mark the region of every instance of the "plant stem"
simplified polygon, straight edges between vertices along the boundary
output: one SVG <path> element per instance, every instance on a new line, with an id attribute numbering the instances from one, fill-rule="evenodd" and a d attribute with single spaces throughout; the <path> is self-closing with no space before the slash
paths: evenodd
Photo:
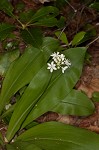
<path id="1" fill-rule="evenodd" d="M 88 48 L 91 44 L 92 44 L 99 39 L 99 36 L 96 38 L 87 45 Z"/>
<path id="2" fill-rule="evenodd" d="M 65 0 L 67 3 L 74 11 L 76 14 L 77 10 L 66 0 Z"/>

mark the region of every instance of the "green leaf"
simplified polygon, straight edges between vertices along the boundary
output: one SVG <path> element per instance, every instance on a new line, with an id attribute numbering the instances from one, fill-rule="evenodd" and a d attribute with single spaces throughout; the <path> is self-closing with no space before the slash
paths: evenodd
<path id="1" fill-rule="evenodd" d="M 82 71 L 84 57 L 86 49 L 87 48 L 73 48 L 66 50 L 65 54 L 67 58 L 69 58 L 71 62 L 72 66 L 63 74 L 62 73 L 58 71 L 54 73 L 53 74 L 51 81 L 47 89 L 44 94 L 43 94 L 30 113 L 27 117 L 25 121 L 22 126 L 23 127 L 24 127 L 33 120 L 34 120 L 46 112 L 51 110 L 56 106 L 64 99 L 66 98 L 72 89 L 74 87 L 80 76 Z M 89 109 L 86 115 L 91 114 L 92 114 L 94 109 L 94 105 L 90 102 Z"/>
<path id="2" fill-rule="evenodd" d="M 31 142 L 41 149 L 44 150 L 98 150 L 99 148 L 99 135 L 90 131 L 83 129 L 82 129 L 68 125 L 62 124 L 64 123 L 54 122 L 47 122 L 49 123 L 44 123 L 36 126 L 28 130 L 22 134 L 18 137 L 15 143 L 12 143 L 12 145 L 18 144 L 17 145 L 20 150 L 21 145 L 20 141 L 29 142 Z"/>
<path id="3" fill-rule="evenodd" d="M 15 27 L 13 25 L 6 23 L 1 23 L 0 26 L 0 41 L 2 41 L 7 38 L 7 37 L 11 32 L 11 30 L 12 32 Z"/>
<path id="4" fill-rule="evenodd" d="M 65 33 L 60 31 L 56 31 L 55 34 L 62 42 L 68 45 L 68 43 L 69 45 L 68 40 Z"/>
<path id="5" fill-rule="evenodd" d="M 10 121 L 9 126 L 7 133 L 7 139 L 10 140 L 14 135 L 20 127 L 22 123 L 25 119 L 28 114 L 38 100 L 41 96 L 47 87 L 48 84 L 51 77 L 51 75 L 47 69 L 47 65 L 43 65 L 45 66 L 41 68 L 33 78 L 29 85 L 25 91 L 23 95 L 17 105 L 12 116 Z M 41 63 L 42 59 L 41 57 L 38 61 L 39 61 L 39 65 Z"/>
<path id="6" fill-rule="evenodd" d="M 99 92 L 94 92 L 92 95 L 92 99 L 96 102 L 99 102 Z"/>
<path id="7" fill-rule="evenodd" d="M 43 70 L 38 71 L 36 76 L 35 78 L 35 74 L 32 82 L 31 80 L 31 82 L 21 99 L 14 112 L 11 119 L 7 133 L 7 138 L 9 142 L 16 132 L 20 127 L 22 123 L 25 119 L 27 115 L 30 111 L 32 108 L 32 112 L 26 120 L 26 125 L 32 121 L 35 117 L 35 119 L 41 115 L 45 112 L 51 109 L 59 103 L 62 99 L 66 97 L 73 87 L 79 78 L 81 73 L 84 55 L 85 53 L 85 49 L 81 48 L 77 48 L 75 49 L 70 49 L 67 51 L 66 52 L 66 56 L 70 59 L 72 63 L 72 67 L 69 69 L 63 74 L 60 72 L 56 72 L 58 73 L 54 74 L 51 80 L 51 82 L 49 86 L 43 95 L 42 97 L 41 94 L 42 94 L 45 89 L 46 85 L 49 75 L 49 70 L 45 69 L 47 68 L 47 66 L 43 68 L 46 70 L 41 71 Z M 37 65 L 40 65 L 43 58 L 42 57 L 35 63 L 37 63 L 36 66 L 37 68 Z M 45 73 L 44 77 L 45 79 L 42 78 L 41 73 L 42 75 Z M 35 85 L 35 89 L 31 87 Z M 44 89 L 41 88 L 44 86 Z M 43 80 L 44 84 L 42 82 Z M 81 52 L 82 49 L 82 54 Z M 37 79 L 35 79 L 36 77 Z M 39 82 L 38 80 L 39 78 Z M 41 91 L 42 89 L 43 91 Z M 80 59 L 77 59 L 78 58 Z M 39 84 L 40 83 L 42 84 Z M 40 97 L 41 96 L 41 99 Z M 42 108 L 43 107 L 45 108 Z"/>
<path id="8" fill-rule="evenodd" d="M 22 12 L 19 14 L 19 18 L 21 22 L 26 23 L 30 21 L 30 18 L 32 18 L 34 14 L 34 11 L 29 9 L 28 11 Z"/>
<path id="9" fill-rule="evenodd" d="M 94 9 L 98 11 L 99 11 L 99 2 L 95 2 L 93 3 L 92 3 L 89 7 Z"/>
<path id="10" fill-rule="evenodd" d="M 1 76 L 5 76 L 5 74 L 8 69 L 10 65 L 14 60 L 18 58 L 20 53 L 19 50 L 15 50 L 15 51 L 6 52 L 5 54 L 1 54 L 0 57 L 0 74 Z"/>
<path id="11" fill-rule="evenodd" d="M 0 10 L 4 11 L 5 13 L 12 17 L 14 16 L 12 12 L 13 12 L 13 8 L 14 9 L 10 2 L 7 0 L 0 0 Z"/>
<path id="12" fill-rule="evenodd" d="M 33 25 L 38 26 L 43 26 L 52 27 L 57 25 L 58 24 L 58 20 L 56 18 L 52 17 L 48 18 L 46 18 L 42 19 L 37 22 L 33 23 Z"/>
<path id="13" fill-rule="evenodd" d="M 7 144 L 6 146 L 7 150 L 18 150 L 18 148 L 21 150 L 43 150 L 41 149 L 34 144 L 30 141 L 28 142 L 23 142 L 21 141 L 19 142 L 20 141 L 16 142 L 15 143 L 10 145 L 11 144 Z"/>
<path id="14" fill-rule="evenodd" d="M 48 69 L 47 71 L 47 67 L 45 64 L 44 68 L 41 69 L 34 75 L 32 80 L 24 93 L 17 106 L 12 116 L 7 133 L 7 137 L 8 141 L 11 140 L 11 139 L 20 127 L 23 121 L 26 119 L 25 125 L 26 125 L 44 113 L 50 110 L 54 107 L 62 100 L 65 98 L 74 86 L 79 78 L 81 73 L 83 62 L 84 56 L 86 49 L 84 48 L 75 48 L 77 49 L 72 48 L 65 52 L 66 57 L 70 59 L 72 64 L 71 68 L 69 69 L 63 74 L 59 71 L 58 71 L 54 74 L 53 75 L 50 83 L 47 89 L 48 90 L 45 90 L 50 79 L 50 76 L 51 74 Z M 35 63 L 37 63 L 36 66 L 41 64 L 42 57 Z M 28 118 L 27 116 L 31 110 L 32 108 L 32 111 Z M 91 105 L 91 110 L 93 110 L 93 105 Z M 92 113 L 92 111 L 88 113 Z M 43 93 L 44 91 L 44 95 Z"/>
<path id="15" fill-rule="evenodd" d="M 21 57 L 11 64 L 9 70 L 8 70 L 5 78 L 3 83 L 0 98 L 0 115 L 5 105 L 9 102 L 11 97 L 20 89 L 31 81 L 33 77 L 46 62 L 49 59 L 50 55 L 52 52 L 57 50 L 59 46 L 58 41 L 56 39 L 50 38 L 46 37 L 48 38 L 44 38 L 43 41 L 42 48 L 40 49 L 35 48 L 30 46 L 30 47 L 27 48 L 25 52 Z M 38 61 L 40 60 L 40 57 L 42 61 L 41 61 L 39 65 Z"/>
<path id="16" fill-rule="evenodd" d="M 56 105 L 55 104 L 54 108 L 51 110 L 58 113 L 65 114 L 80 116 L 85 116 L 90 115 L 93 111 L 93 104 L 89 98 L 83 93 L 81 91 L 73 90 L 66 96 L 68 97 L 66 97 L 62 100 Z"/>
<path id="17" fill-rule="evenodd" d="M 47 7 L 43 7 L 36 12 L 32 17 L 31 19 L 30 17 L 30 21 L 26 24 L 34 23 L 38 22 L 39 24 L 39 22 L 43 24 L 43 19 L 45 23 L 46 22 L 47 24 L 47 18 L 49 23 L 50 23 L 49 20 L 51 21 L 51 17 L 53 21 L 53 18 L 57 16 L 58 14 L 59 16 L 59 11 L 56 7 L 50 6 Z"/>
<path id="18" fill-rule="evenodd" d="M 34 63 L 35 58 L 38 57 L 39 51 L 39 50 L 32 47 L 29 47 L 21 57 L 11 64 L 9 69 L 4 80 L 1 93 L 0 100 L 1 105 L 0 106 L 0 114 L 5 104 L 8 103 L 12 95 L 14 94 L 22 87 L 26 84 L 28 84 L 32 78 L 33 70 L 32 63 Z"/>
<path id="19" fill-rule="evenodd" d="M 27 130 L 39 124 L 38 122 L 34 121 L 32 122 L 25 127 L 26 131 Z"/>
<path id="20" fill-rule="evenodd" d="M 59 26 L 59 25 L 63 27 L 64 23 L 64 20 L 61 16 L 61 19 L 59 21 L 55 18 L 58 14 L 59 16 L 59 11 L 56 7 L 50 6 L 46 7 L 43 7 L 40 9 L 35 13 L 32 11 L 31 10 L 24 13 L 21 13 L 20 18 L 21 21 L 26 23 L 26 27 L 27 26 L 32 23 L 32 25 L 37 26 L 46 26 L 48 27 Z"/>
<path id="21" fill-rule="evenodd" d="M 16 104 L 16 103 L 12 105 L 11 106 L 11 107 L 3 113 L 0 117 L 0 119 L 4 119 L 6 117 L 10 116 L 10 114 L 14 111 Z"/>
<path id="22" fill-rule="evenodd" d="M 78 33 L 74 36 L 74 37 L 72 41 L 72 46 L 79 44 L 79 43 L 84 37 L 86 33 L 87 32 L 82 31 Z"/>
<path id="23" fill-rule="evenodd" d="M 37 48 L 41 48 L 43 40 L 43 36 L 41 30 L 38 28 L 30 28 L 28 29 L 22 30 L 21 35 L 23 39 L 27 44 L 31 44 L 33 46 Z"/>

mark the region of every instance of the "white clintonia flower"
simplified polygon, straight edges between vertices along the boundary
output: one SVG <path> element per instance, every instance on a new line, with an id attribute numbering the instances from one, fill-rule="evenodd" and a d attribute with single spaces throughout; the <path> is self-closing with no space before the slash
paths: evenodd
<path id="1" fill-rule="evenodd" d="M 6 111 L 7 110 L 11 107 L 11 104 L 7 104 L 5 107 Z"/>
<path id="2" fill-rule="evenodd" d="M 63 67 L 61 67 L 62 69 L 62 73 L 66 72 L 64 71 L 69 67 L 67 66 Z"/>
<path id="3" fill-rule="evenodd" d="M 56 65 L 56 63 L 55 65 L 53 60 L 50 65 L 50 63 L 47 63 L 48 65 L 47 69 L 50 69 L 50 72 L 53 72 L 53 70 L 57 70 Z"/>
<path id="4" fill-rule="evenodd" d="M 68 59 L 66 59 L 64 54 L 60 54 L 59 52 L 54 53 L 56 52 L 52 53 L 52 55 L 51 55 L 53 60 L 50 64 L 49 62 L 48 65 L 47 69 L 49 69 L 51 73 L 52 71 L 53 73 L 53 69 L 54 70 L 62 69 L 62 73 L 64 73 L 66 69 L 70 67 L 71 63 Z"/>
<path id="5" fill-rule="evenodd" d="M 63 54 L 61 54 L 60 57 L 63 62 L 65 58 L 65 55 Z"/>
<path id="6" fill-rule="evenodd" d="M 71 64 L 71 63 L 67 58 L 64 63 L 66 63 L 64 64 L 68 66 L 68 68 Z"/>
<path id="7" fill-rule="evenodd" d="M 55 53 L 55 52 L 51 54 L 53 55 L 51 55 L 53 60 L 55 61 L 53 62 L 57 63 L 59 60 L 59 52 Z"/>
<path id="8" fill-rule="evenodd" d="M 59 56 L 59 52 L 56 53 L 56 52 L 55 52 L 50 55 L 54 58 L 57 58 Z"/>

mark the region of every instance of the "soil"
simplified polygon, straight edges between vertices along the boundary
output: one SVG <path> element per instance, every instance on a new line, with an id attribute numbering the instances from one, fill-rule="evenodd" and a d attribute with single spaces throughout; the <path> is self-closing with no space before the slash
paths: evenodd
<path id="1" fill-rule="evenodd" d="M 83 3 L 79 0 L 71 0 L 69 4 L 65 6 L 61 9 L 61 13 L 66 19 L 66 25 L 63 29 L 67 36 L 69 40 L 70 41 L 71 41 L 76 33 L 83 30 L 86 24 L 90 23 L 96 31 L 96 36 L 91 38 L 80 46 L 84 46 L 89 45 L 88 49 L 88 53 L 89 53 L 91 57 L 89 61 L 85 63 L 81 77 L 75 87 L 76 89 L 84 91 L 92 101 L 92 95 L 95 91 L 99 92 L 99 40 L 98 38 L 95 42 L 94 39 L 99 36 L 99 25 L 98 21 L 99 17 L 98 12 L 88 7 L 87 4 Z M 51 112 L 48 112 L 37 119 L 36 121 L 40 123 L 48 121 L 52 121 L 54 120 L 79 127 L 83 128 L 99 133 L 99 102 L 94 102 L 96 108 L 94 114 L 90 116 L 86 117 L 80 117 L 67 115 L 63 115 Z M 36 0 L 23 0 L 25 7 L 26 10 L 31 9 L 35 9 L 35 10 L 43 6 L 44 5 L 50 5 L 50 2 L 46 3 L 43 3 L 47 1 L 46 0 L 38 1 L 40 0 L 34 1 Z M 12 19 L 10 19 L 7 15 L 0 11 L 0 22 L 6 22 L 17 23 Z M 0 122 L 0 131 L 3 135 L 5 138 L 7 127 L 4 122 Z M 49 28 L 51 29 L 45 29 L 44 32 L 45 35 L 54 36 L 52 31 L 56 29 L 53 28 Z M 20 41 L 19 46 L 21 52 L 22 54 L 26 45 L 23 41 Z M 15 7 L 19 0 L 10 0 L 14 7 Z M 0 52 L 4 52 L 5 51 L 3 48 L 2 43 L 0 43 Z M 16 31 L 14 33 L 16 34 L 18 38 L 20 37 L 19 33 L 20 32 Z M 2 76 L 0 79 L 2 82 Z M 73 15 L 68 15 L 71 14 L 71 11 Z M 90 2 L 91 1 L 87 1 L 87 3 Z M 16 11 L 15 9 L 15 13 L 17 13 Z"/>

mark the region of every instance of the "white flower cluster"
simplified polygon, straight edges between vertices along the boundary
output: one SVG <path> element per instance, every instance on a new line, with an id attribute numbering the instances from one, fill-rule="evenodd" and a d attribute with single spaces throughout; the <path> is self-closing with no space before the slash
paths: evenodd
<path id="1" fill-rule="evenodd" d="M 62 73 L 64 73 L 66 69 L 70 67 L 71 63 L 68 59 L 66 59 L 64 54 L 60 54 L 58 51 L 57 53 L 56 52 L 52 53 L 51 57 L 52 55 L 52 62 L 51 63 L 47 63 L 48 67 L 46 68 L 49 69 L 51 73 L 55 70 L 62 69 Z"/>

